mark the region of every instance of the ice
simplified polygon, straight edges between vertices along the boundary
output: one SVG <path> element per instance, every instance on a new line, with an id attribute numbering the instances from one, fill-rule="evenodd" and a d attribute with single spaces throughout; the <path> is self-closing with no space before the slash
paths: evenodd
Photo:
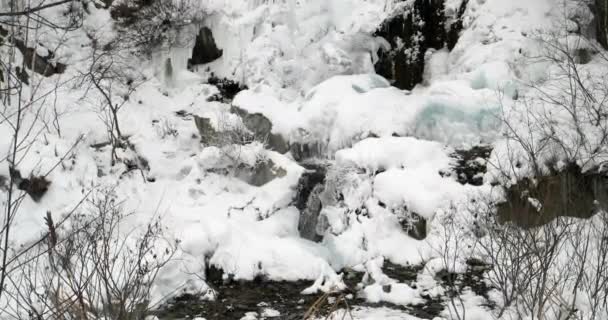
<path id="1" fill-rule="evenodd" d="M 381 268 L 370 264 L 384 258 L 398 264 L 422 264 L 432 271 L 420 275 L 430 293 L 442 291 L 432 277 L 442 266 L 433 247 L 444 240 L 438 228 L 451 205 L 463 210 L 470 193 L 486 192 L 488 187 L 462 186 L 445 173 L 453 163 L 449 155 L 454 148 L 484 142 L 496 147 L 489 164 L 500 165 L 522 162 L 513 176 L 532 172 L 523 149 L 501 137 L 501 123 L 497 117 L 504 111 L 519 131 L 526 132 L 525 110 L 554 112 L 554 120 L 567 125 L 567 115 L 542 104 L 518 105 L 515 100 L 527 95 L 526 82 L 541 80 L 548 88 L 556 71 L 544 63 L 524 63 L 540 51 L 533 35 L 561 20 L 560 7 L 550 0 L 499 0 L 469 1 L 464 18 L 464 30 L 454 50 L 428 51 L 424 82 L 409 92 L 396 89 L 374 72 L 373 63 L 378 49 L 388 43 L 371 35 L 397 4 L 393 1 L 381 0 L 232 1 L 214 0 L 200 2 L 207 13 L 201 23 L 211 29 L 223 57 L 192 72 L 186 70 L 197 28 L 180 32 L 182 45 L 157 51 L 151 61 L 141 59 L 141 71 L 150 76 L 119 113 L 121 125 L 135 151 L 151 166 L 144 180 L 139 172 L 127 174 L 123 165 L 109 167 L 109 150 L 89 147 L 109 140 L 94 96 L 74 83 L 57 91 L 57 110 L 62 113 L 61 136 L 41 123 L 31 131 L 44 133 L 33 140 L 31 152 L 18 163 L 23 175 L 45 173 L 59 161 L 59 168 L 48 175 L 53 185 L 39 204 L 26 197 L 16 221 L 13 243 L 25 244 L 43 233 L 46 210 L 58 217 L 72 209 L 90 188 L 113 187 L 132 215 L 125 222 L 125 231 L 141 228 L 154 217 L 161 216 L 169 237 L 181 240 L 176 262 L 165 267 L 153 292 L 155 300 L 167 296 L 177 285 L 193 292 L 209 289 L 201 278 L 208 262 L 220 267 L 236 279 L 254 279 L 257 275 L 276 280 L 308 280 L 312 284 L 306 294 L 343 286 L 340 269 L 365 266 L 370 273 Z M 237 116 L 229 112 L 231 105 L 208 101 L 217 89 L 204 83 L 210 72 L 239 82 L 249 87 L 237 95 L 232 104 L 251 113 L 261 113 L 272 121 L 272 131 L 293 143 L 315 144 L 332 165 L 327 184 L 344 198 L 322 208 L 327 222 L 324 239 L 318 243 L 300 239 L 297 228 L 299 213 L 292 205 L 303 169 L 292 157 L 267 150 L 262 144 L 211 146 L 201 144 L 191 115 L 207 117 L 216 129 L 239 125 Z M 54 92 L 53 84 L 86 72 L 91 33 L 104 45 L 116 34 L 108 11 L 91 6 L 81 29 L 69 33 L 62 47 L 63 35 L 41 29 L 44 48 L 56 48 L 55 58 L 70 65 L 65 75 L 57 75 L 42 84 L 39 92 Z M 377 281 L 392 285 L 390 294 L 377 282 L 362 290 L 370 301 L 404 304 L 420 302 L 419 292 L 408 284 L 396 283 L 377 274 Z M 284 175 L 262 186 L 252 186 L 230 173 L 234 165 L 253 166 L 262 156 L 286 171 Z M 429 235 L 424 241 L 412 239 L 402 227 L 399 214 L 408 211 L 427 219 Z M 403 312 L 380 308 L 360 308 L 352 311 L 357 319 L 417 319 Z M 467 293 L 464 300 L 471 319 L 487 319 L 479 298 Z M 11 126 L 0 120 L 0 155 L 4 156 L 10 148 Z M 594 58 L 583 68 L 587 74 L 603 76 L 607 69 Z M 83 142 L 74 149 L 74 163 L 59 159 L 82 134 Z M 578 35 L 559 38 L 585 49 L 591 48 Z M 455 12 L 463 0 L 448 0 L 447 11 Z M 584 127 L 585 134 L 592 139 L 601 138 L 593 127 Z M 498 180 L 501 173 L 490 168 L 486 181 Z M 587 9 L 568 8 L 581 17 L 590 16 Z M 7 161 L 0 160 L 0 175 L 8 175 Z M 563 136 L 573 135 L 572 128 L 565 125 L 559 127 Z M 53 111 L 45 108 L 42 116 L 48 122 Z M 61 17 L 63 13 L 58 7 L 48 14 Z M 533 139 L 540 140 L 540 133 L 532 132 Z M 566 26 L 572 31 L 575 25 L 569 20 Z M 366 216 L 354 213 L 365 208 Z M 590 156 L 582 152 L 579 161 Z M 23 122 L 32 123 L 32 114 Z M 2 46 L 2 57 L 9 56 Z"/>

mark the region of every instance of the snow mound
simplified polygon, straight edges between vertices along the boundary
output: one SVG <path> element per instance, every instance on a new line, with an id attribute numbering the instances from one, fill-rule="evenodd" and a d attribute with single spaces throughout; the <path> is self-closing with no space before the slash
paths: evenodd
<path id="1" fill-rule="evenodd" d="M 351 163 L 366 169 L 371 172 L 382 171 L 393 168 L 410 168 L 429 167 L 438 170 L 443 168 L 447 168 L 451 160 L 446 152 L 446 148 L 437 142 L 421 140 L 411 137 L 387 137 L 385 138 L 370 138 L 357 143 L 350 148 L 341 150 L 336 153 L 336 163 L 339 165 L 345 165 Z"/>
<path id="2" fill-rule="evenodd" d="M 441 172 L 449 167 L 451 161 L 447 149 L 437 142 L 420 140 L 409 137 L 403 138 L 390 137 L 386 138 L 370 138 L 355 144 L 352 148 L 341 150 L 336 153 L 336 164 L 341 165 L 352 165 L 363 168 L 372 173 L 377 173 L 373 178 L 373 192 L 375 197 L 384 203 L 390 208 L 405 207 L 428 219 L 432 218 L 436 210 L 459 198 L 462 188 L 460 184 L 451 178 L 442 176 Z"/>

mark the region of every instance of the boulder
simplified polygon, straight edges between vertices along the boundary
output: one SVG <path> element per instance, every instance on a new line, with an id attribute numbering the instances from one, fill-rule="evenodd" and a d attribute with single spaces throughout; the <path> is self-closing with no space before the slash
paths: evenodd
<path id="1" fill-rule="evenodd" d="M 285 169 L 278 167 L 272 160 L 268 159 L 267 160 L 258 162 L 255 166 L 251 167 L 245 167 L 237 169 L 236 176 L 241 180 L 251 185 L 256 186 L 262 186 L 268 183 L 277 178 L 284 177 L 287 173 Z"/>
<path id="2" fill-rule="evenodd" d="M 427 220 L 423 217 L 413 212 L 412 211 L 407 219 L 403 219 L 401 224 L 403 228 L 407 233 L 411 237 L 417 240 L 424 240 L 427 235 Z"/>
<path id="3" fill-rule="evenodd" d="M 253 133 L 256 140 L 265 142 L 271 150 L 281 153 L 285 153 L 289 151 L 289 145 L 281 135 L 272 133 L 272 124 L 270 120 L 260 113 L 250 113 L 245 110 L 235 106 L 231 106 L 231 112 L 241 117 L 243 123 L 246 128 Z"/>

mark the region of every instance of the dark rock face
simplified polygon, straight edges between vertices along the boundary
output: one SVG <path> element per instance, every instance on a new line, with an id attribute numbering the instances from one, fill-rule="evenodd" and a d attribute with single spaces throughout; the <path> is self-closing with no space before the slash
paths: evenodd
<path id="1" fill-rule="evenodd" d="M 599 43 L 606 49 L 608 49 L 608 0 L 595 0 L 595 4 L 593 8 L 593 11 L 595 15 L 596 27 L 596 36 Z"/>
<path id="2" fill-rule="evenodd" d="M 377 73 L 390 80 L 395 87 L 409 90 L 413 88 L 423 80 L 423 76 L 425 64 L 425 55 L 428 49 L 441 49 L 447 46 L 451 50 L 456 44 L 463 26 L 462 19 L 469 0 L 464 0 L 455 17 L 451 17 L 454 21 L 448 26 L 448 17 L 446 17 L 444 0 L 415 0 L 410 4 L 400 6 L 392 16 L 383 22 L 374 35 L 384 38 L 390 43 L 391 49 L 387 51 L 381 49 L 378 53 L 379 59 L 374 66 Z"/>
<path id="3" fill-rule="evenodd" d="M 223 53 L 223 51 L 217 47 L 216 43 L 211 30 L 207 27 L 200 28 L 200 30 L 196 38 L 195 43 L 192 54 L 192 58 L 189 61 L 191 65 L 195 65 L 204 64 L 211 62 L 221 57 Z"/>
<path id="4" fill-rule="evenodd" d="M 304 165 L 307 170 L 302 176 L 299 181 L 295 201 L 295 205 L 300 211 L 300 217 L 298 227 L 301 237 L 313 241 L 319 241 L 323 238 L 317 232 L 317 226 L 322 206 L 321 195 L 325 189 L 325 181 L 327 173 L 327 169 L 324 165 L 312 164 L 310 165 Z"/>
<path id="5" fill-rule="evenodd" d="M 590 218 L 599 211 L 608 209 L 608 174 L 594 169 L 583 173 L 577 164 L 571 164 L 565 168 L 542 177 L 537 177 L 533 180 L 525 178 L 506 190 L 506 202 L 498 204 L 497 213 L 499 222 L 511 222 L 523 228 L 530 228 L 544 225 L 559 217 Z"/>
<path id="6" fill-rule="evenodd" d="M 388 52 L 379 51 L 379 59 L 375 66 L 377 73 L 392 81 L 393 85 L 401 89 L 411 89 L 422 80 L 424 69 L 425 52 L 431 48 L 440 49 L 444 47 L 446 40 L 444 6 L 443 0 L 416 0 L 410 5 L 402 7 L 382 24 L 375 34 L 387 40 L 392 47 Z"/>

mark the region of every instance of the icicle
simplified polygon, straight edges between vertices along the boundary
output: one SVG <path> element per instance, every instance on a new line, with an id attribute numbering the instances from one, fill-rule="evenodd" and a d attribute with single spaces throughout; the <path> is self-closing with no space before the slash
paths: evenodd
<path id="1" fill-rule="evenodd" d="M 175 83 L 174 73 L 172 64 L 172 60 L 170 56 L 169 58 L 167 58 L 165 62 L 164 73 L 164 81 L 166 86 L 169 87 L 174 87 Z"/>

